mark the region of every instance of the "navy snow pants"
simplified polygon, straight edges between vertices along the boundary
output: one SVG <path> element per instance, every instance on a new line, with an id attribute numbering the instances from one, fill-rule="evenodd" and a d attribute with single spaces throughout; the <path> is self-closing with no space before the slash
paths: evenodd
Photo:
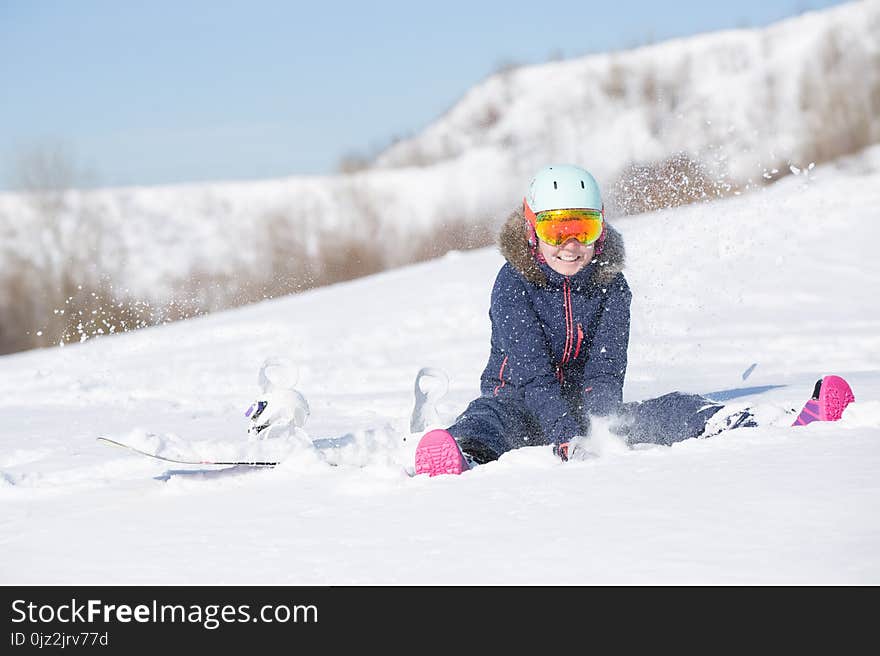
<path id="1" fill-rule="evenodd" d="M 478 462 L 489 462 L 507 451 L 521 447 L 547 444 L 546 438 L 536 420 L 520 401 L 507 397 L 494 397 L 484 396 L 473 400 L 448 430 L 464 450 Z M 649 443 L 667 445 L 698 436 L 704 431 L 708 419 L 724 406 L 699 395 L 674 392 L 652 399 L 621 404 L 612 424 L 612 430 L 625 438 L 629 444 Z M 581 419 L 582 435 L 588 435 L 588 421 Z"/>

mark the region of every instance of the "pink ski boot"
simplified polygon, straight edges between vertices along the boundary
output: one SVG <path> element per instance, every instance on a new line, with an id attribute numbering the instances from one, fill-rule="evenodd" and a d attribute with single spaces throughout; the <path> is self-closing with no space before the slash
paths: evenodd
<path id="1" fill-rule="evenodd" d="M 836 421 L 840 419 L 844 410 L 849 403 L 855 400 L 853 393 L 848 383 L 842 378 L 835 375 L 823 377 L 817 382 L 811 399 L 807 401 L 799 415 L 792 426 L 802 426 L 815 421 Z"/>
<path id="2" fill-rule="evenodd" d="M 426 474 L 433 476 L 444 474 L 459 474 L 468 469 L 468 464 L 453 436 L 445 430 L 438 429 L 427 432 L 421 439 L 416 449 L 415 456 L 415 475 Z"/>

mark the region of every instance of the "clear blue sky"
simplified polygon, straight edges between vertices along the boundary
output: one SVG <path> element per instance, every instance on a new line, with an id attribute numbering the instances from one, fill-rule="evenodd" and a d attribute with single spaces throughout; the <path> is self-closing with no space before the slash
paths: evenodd
<path id="1" fill-rule="evenodd" d="M 246 179 L 333 172 L 341 156 L 349 152 L 372 153 L 395 136 L 414 134 L 455 103 L 467 89 L 494 71 L 502 62 L 541 63 L 555 56 L 571 57 L 720 29 L 761 26 L 804 11 L 840 4 L 839 0 L 739 0 L 735 2 L 619 0 L 592 2 L 570 0 L 393 2 L 167 0 L 0 0 L 0 189 L 13 185 L 16 154 L 46 143 L 63 143 L 79 166 L 91 170 L 98 185 L 160 184 L 190 181 Z"/>

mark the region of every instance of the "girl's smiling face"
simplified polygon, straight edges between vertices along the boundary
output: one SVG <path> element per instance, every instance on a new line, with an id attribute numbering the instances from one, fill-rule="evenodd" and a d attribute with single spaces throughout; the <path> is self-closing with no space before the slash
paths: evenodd
<path id="1" fill-rule="evenodd" d="M 539 239 L 538 243 L 539 251 L 551 268 L 562 275 L 571 276 L 578 272 L 592 260 L 596 244 L 585 245 L 576 239 L 572 238 L 559 246 L 553 246 Z"/>

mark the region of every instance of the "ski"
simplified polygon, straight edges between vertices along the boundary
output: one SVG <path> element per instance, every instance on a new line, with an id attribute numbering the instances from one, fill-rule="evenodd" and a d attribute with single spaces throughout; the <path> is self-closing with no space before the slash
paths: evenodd
<path id="1" fill-rule="evenodd" d="M 264 461 L 225 461 L 203 460 L 187 460 L 170 458 L 151 453 L 127 444 L 105 437 L 99 437 L 96 439 L 100 442 L 122 448 L 148 457 L 176 464 L 193 465 L 241 466 L 258 467 L 273 467 L 281 463 L 280 462 Z"/>

